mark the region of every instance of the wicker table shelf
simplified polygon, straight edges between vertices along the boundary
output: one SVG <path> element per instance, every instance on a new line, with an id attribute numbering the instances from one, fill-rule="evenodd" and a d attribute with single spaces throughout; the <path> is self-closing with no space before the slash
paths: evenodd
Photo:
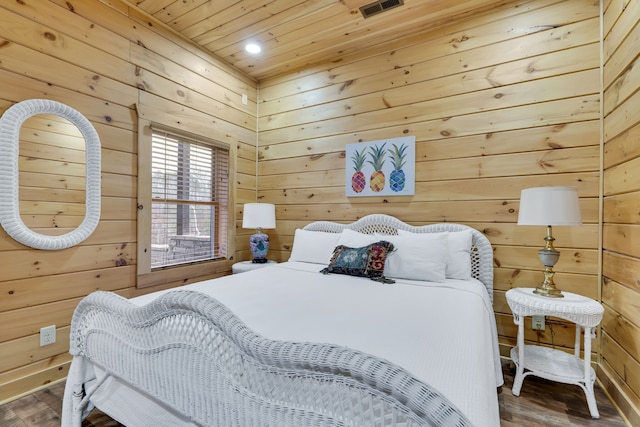
<path id="1" fill-rule="evenodd" d="M 533 375 L 550 380 L 580 386 L 585 393 L 590 413 L 593 418 L 600 418 L 593 389 L 595 378 L 595 372 L 591 366 L 591 340 L 593 336 L 593 330 L 601 321 L 604 310 L 601 304 L 589 298 L 575 294 L 563 292 L 564 298 L 551 298 L 535 295 L 532 288 L 514 288 L 506 292 L 507 301 L 513 313 L 515 323 L 518 327 L 517 347 L 512 348 L 511 357 L 517 368 L 512 391 L 515 396 L 519 395 L 525 376 Z M 554 316 L 576 323 L 576 333 L 574 354 L 570 354 L 563 351 L 545 347 L 524 344 L 524 317 L 533 315 Z M 581 328 L 584 328 L 584 360 L 580 358 L 581 342 Z"/>

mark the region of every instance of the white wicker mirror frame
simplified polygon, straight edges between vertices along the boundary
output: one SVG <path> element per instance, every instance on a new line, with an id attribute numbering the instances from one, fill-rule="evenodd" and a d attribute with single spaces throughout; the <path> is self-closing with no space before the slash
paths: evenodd
<path id="1" fill-rule="evenodd" d="M 13 239 L 27 246 L 38 249 L 53 250 L 69 248 L 85 240 L 96 228 L 100 219 L 101 187 L 101 149 L 99 137 L 94 127 L 81 113 L 66 105 L 55 101 L 43 99 L 30 99 L 15 104 L 5 111 L 0 120 L 0 224 Z M 79 129 L 85 140 L 86 154 L 86 167 L 85 216 L 81 224 L 75 229 L 65 234 L 56 236 L 43 235 L 28 228 L 21 219 L 19 205 L 19 136 L 20 128 L 26 119 L 36 114 L 53 114 L 65 118 Z"/>

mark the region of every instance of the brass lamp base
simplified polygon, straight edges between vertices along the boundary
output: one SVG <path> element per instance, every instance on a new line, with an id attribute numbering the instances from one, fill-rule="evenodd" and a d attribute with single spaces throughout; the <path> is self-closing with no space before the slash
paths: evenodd
<path id="1" fill-rule="evenodd" d="M 541 296 L 553 298 L 563 298 L 564 296 L 559 289 L 556 288 L 554 282 L 548 283 L 545 281 L 540 284 L 540 286 L 536 287 L 533 293 Z M 546 270 L 545 268 L 545 274 Z M 546 278 L 546 273 L 545 277 Z"/>
<path id="2" fill-rule="evenodd" d="M 564 297 L 559 289 L 556 288 L 553 278 L 555 273 L 553 267 L 559 259 L 560 254 L 551 244 L 553 237 L 550 236 L 550 230 L 547 239 L 547 247 L 538 251 L 539 257 L 545 267 L 543 272 L 544 276 L 544 281 L 532 292 L 535 294 L 546 297 L 556 298 L 560 298 Z"/>
<path id="3" fill-rule="evenodd" d="M 564 296 L 561 292 L 561 291 L 556 288 L 552 288 L 550 289 L 548 288 L 538 287 L 532 292 L 535 294 L 546 297 L 555 298 L 563 298 Z"/>

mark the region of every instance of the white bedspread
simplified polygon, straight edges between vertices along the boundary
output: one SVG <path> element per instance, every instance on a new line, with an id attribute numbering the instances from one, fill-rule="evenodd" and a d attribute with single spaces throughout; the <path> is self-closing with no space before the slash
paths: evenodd
<path id="1" fill-rule="evenodd" d="M 333 343 L 376 355 L 401 366 L 426 383 L 436 388 L 462 411 L 476 427 L 496 427 L 500 425 L 496 387 L 503 384 L 494 313 L 485 288 L 479 281 L 448 280 L 443 283 L 397 280 L 395 284 L 383 284 L 364 278 L 357 278 L 335 274 L 323 275 L 318 273 L 324 265 L 289 262 L 213 280 L 196 283 L 182 288 L 199 291 L 212 296 L 235 312 L 241 320 L 258 333 L 270 339 L 303 342 Z M 167 290 L 131 299 L 134 304 L 145 305 Z"/>

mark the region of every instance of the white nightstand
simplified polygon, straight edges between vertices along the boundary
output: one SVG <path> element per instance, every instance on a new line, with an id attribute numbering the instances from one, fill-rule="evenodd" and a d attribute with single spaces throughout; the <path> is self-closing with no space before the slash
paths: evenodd
<path id="1" fill-rule="evenodd" d="M 269 260 L 265 263 L 254 263 L 251 261 L 245 261 L 234 263 L 232 266 L 232 273 L 234 274 L 241 273 L 257 269 L 266 267 L 272 265 L 277 264 L 277 261 Z"/>
<path id="2" fill-rule="evenodd" d="M 513 395 L 519 396 L 524 378 L 528 375 L 532 375 L 559 382 L 579 385 L 584 391 L 592 418 L 599 418 L 598 411 L 593 388 L 595 380 L 595 372 L 591 366 L 591 340 L 594 336 L 593 329 L 601 322 L 604 310 L 601 304 L 589 298 L 568 292 L 563 292 L 564 298 L 552 298 L 540 296 L 533 293 L 534 288 L 514 288 L 506 292 L 507 301 L 513 313 L 515 323 L 518 327 L 517 346 L 511 349 L 511 357 L 517 369 L 512 390 Z M 554 316 L 576 323 L 576 333 L 574 354 L 546 347 L 524 344 L 524 317 L 533 315 Z M 584 360 L 580 359 L 581 339 L 581 328 L 584 328 Z"/>

